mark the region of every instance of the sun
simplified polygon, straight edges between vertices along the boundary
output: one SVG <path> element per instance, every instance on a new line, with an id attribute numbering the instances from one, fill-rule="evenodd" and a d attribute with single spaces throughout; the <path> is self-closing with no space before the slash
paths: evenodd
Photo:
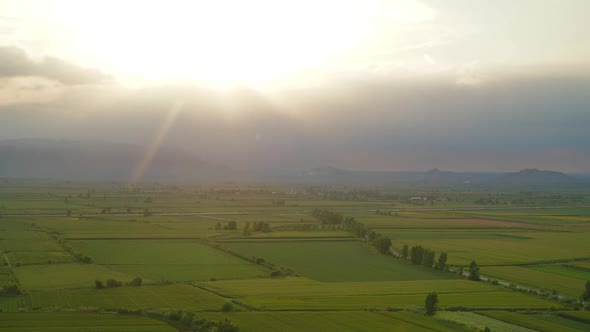
<path id="1" fill-rule="evenodd" d="M 139 1 L 101 1 L 99 6 L 79 1 L 65 2 L 60 11 L 80 37 L 78 45 L 94 61 L 119 73 L 124 73 L 142 80 L 157 80 L 176 79 L 219 84 L 241 83 L 251 85 L 262 85 L 287 79 L 315 69 L 329 66 L 350 49 L 358 49 L 371 34 L 375 17 L 381 14 L 378 6 L 366 6 L 367 2 L 359 1 L 344 2 L 327 0 L 323 1 L 233 0 L 199 1 L 195 0 Z M 396 11 L 397 19 L 424 14 L 408 6 L 408 1 L 393 1 L 406 6 Z"/>

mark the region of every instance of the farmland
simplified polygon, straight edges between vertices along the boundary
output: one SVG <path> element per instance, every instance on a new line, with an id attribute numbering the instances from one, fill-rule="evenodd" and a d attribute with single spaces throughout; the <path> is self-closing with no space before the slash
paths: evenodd
<path id="1" fill-rule="evenodd" d="M 406 200 L 356 200 L 321 199 L 293 189 L 257 187 L 168 187 L 156 185 L 133 189 L 112 184 L 63 184 L 47 186 L 0 186 L 0 259 L 0 286 L 6 286 L 6 296 L 0 297 L 1 316 L 7 317 L 0 329 L 54 331 L 87 330 L 100 319 L 102 330 L 163 331 L 209 325 L 228 319 L 240 326 L 240 331 L 357 331 L 361 330 L 424 331 L 467 331 L 488 327 L 495 331 L 553 331 L 559 326 L 565 331 L 583 330 L 586 319 L 577 300 L 590 276 L 588 262 L 590 258 L 590 225 L 583 220 L 590 215 L 590 208 L 554 208 L 546 210 L 508 207 L 500 210 L 471 210 L 477 204 L 458 203 L 478 193 L 452 193 L 457 201 L 432 202 L 444 210 L 429 210 Z M 449 255 L 444 267 L 438 269 L 400 257 L 404 246 L 421 246 L 435 252 L 437 260 L 443 251 Z M 360 222 L 370 231 L 361 237 L 340 223 L 331 224 L 314 217 L 313 209 L 325 209 Z M 433 318 L 423 315 L 425 298 L 430 291 L 438 293 L 438 312 Z M 470 261 L 477 261 L 484 281 L 475 282 L 458 273 L 461 267 L 467 274 Z M 390 239 L 390 247 L 381 252 L 370 237 Z M 20 317 L 38 317 L 33 320 L 46 324 L 28 325 Z M 402 190 L 401 198 L 412 195 Z"/>

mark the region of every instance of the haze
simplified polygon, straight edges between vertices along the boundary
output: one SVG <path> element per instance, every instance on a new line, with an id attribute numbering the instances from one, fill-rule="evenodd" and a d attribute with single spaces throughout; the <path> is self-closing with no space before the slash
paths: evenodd
<path id="1" fill-rule="evenodd" d="M 0 140 L 27 138 L 121 142 L 155 147 L 170 146 L 185 149 L 212 163 L 240 169 L 301 169 L 323 166 L 371 170 L 425 170 L 434 167 L 455 170 L 505 171 L 531 167 L 586 173 L 590 168 L 590 108 L 590 26 L 587 22 L 588 1 L 381 1 L 194 1 L 100 1 L 0 1 Z"/>

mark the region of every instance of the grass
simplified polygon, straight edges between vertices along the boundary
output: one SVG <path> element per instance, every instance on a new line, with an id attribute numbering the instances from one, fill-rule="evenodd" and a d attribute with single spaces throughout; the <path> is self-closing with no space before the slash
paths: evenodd
<path id="1" fill-rule="evenodd" d="M 491 331 L 514 332 L 536 332 L 534 330 L 501 321 L 496 319 L 484 316 L 471 312 L 438 312 L 435 316 L 436 318 L 457 323 L 482 332 L 487 326 Z"/>
<path id="2" fill-rule="evenodd" d="M 380 313 L 386 316 L 422 327 L 431 331 L 444 332 L 473 332 L 473 330 L 463 325 L 454 322 L 442 320 L 423 314 L 419 314 L 414 312 L 404 311 L 398 312 L 386 312 Z"/>
<path id="3" fill-rule="evenodd" d="M 74 263 L 70 264 L 32 265 L 14 268 L 14 272 L 24 290 L 40 290 L 78 288 L 83 288 L 94 287 L 94 283 L 95 279 L 104 280 L 111 278 L 124 281 L 128 281 L 136 276 L 113 271 L 99 265 Z"/>
<path id="4" fill-rule="evenodd" d="M 471 282 L 464 280 L 435 280 L 413 281 L 383 282 L 363 282 L 323 283 L 303 278 L 287 278 L 285 279 L 270 279 L 225 281 L 202 283 L 201 286 L 228 297 L 236 298 L 255 307 L 266 310 L 364 310 L 372 308 L 385 309 L 389 307 L 398 308 L 422 308 L 427 293 L 434 290 L 438 292 L 441 307 L 457 306 L 487 308 L 549 308 L 557 304 L 516 292 L 500 290 L 487 284 Z"/>
<path id="5" fill-rule="evenodd" d="M 182 284 L 150 286 L 145 285 L 138 287 L 125 286 L 116 288 L 104 289 L 83 289 L 56 291 L 45 291 L 33 292 L 29 294 L 30 301 L 33 307 L 48 308 L 64 308 L 77 309 L 83 307 L 106 309 L 115 309 L 119 308 L 132 309 L 180 309 L 196 311 L 207 310 L 218 310 L 226 300 L 216 295 L 193 286 Z"/>
<path id="6" fill-rule="evenodd" d="M 232 313 L 209 313 L 204 316 L 210 319 L 219 320 L 226 318 L 239 323 L 240 331 L 246 332 L 250 331 L 261 332 L 270 331 L 268 332 L 280 331 L 285 332 L 310 331 L 338 331 L 342 332 L 351 331 L 385 331 L 408 332 L 432 332 L 432 329 L 426 328 L 401 320 L 370 312 L 236 312 Z"/>
<path id="7" fill-rule="evenodd" d="M 486 311 L 478 313 L 480 314 L 495 319 L 503 321 L 507 323 L 524 327 L 539 331 L 540 332 L 580 332 L 580 330 L 562 325 L 543 319 L 539 319 L 532 316 L 506 311 Z"/>
<path id="8" fill-rule="evenodd" d="M 590 324 L 590 311 L 562 311 L 564 312 L 559 312 L 558 315 L 566 318 Z"/>
<path id="9" fill-rule="evenodd" d="M 566 318 L 561 316 L 549 314 L 535 314 L 531 316 L 540 320 L 544 320 L 550 322 L 550 323 L 577 329 L 581 331 L 590 331 L 590 324 L 582 322 L 577 320 L 571 319 Z"/>
<path id="10" fill-rule="evenodd" d="M 95 332 L 107 331 L 112 332 L 172 332 L 177 330 L 160 321 L 140 316 L 125 316 L 114 314 L 72 313 L 0 313 L 0 331 L 13 332 L 72 332 L 76 331 Z"/>
<path id="11" fill-rule="evenodd" d="M 75 258 L 68 253 L 63 251 L 15 251 L 7 254 L 8 259 L 10 260 L 11 264 L 18 265 L 45 264 L 52 263 L 70 263 L 75 262 Z"/>
<path id="12" fill-rule="evenodd" d="M 582 279 L 568 277 L 550 272 L 555 269 L 539 268 L 533 268 L 514 266 L 490 266 L 481 268 L 481 273 L 488 276 L 524 285 L 550 290 L 554 289 L 564 294 L 577 297 L 583 291 L 586 280 Z"/>
<path id="13" fill-rule="evenodd" d="M 356 241 L 293 241 L 285 242 L 277 241 L 271 242 L 267 240 L 263 241 L 234 242 L 226 244 L 229 248 L 238 253 L 247 257 L 255 256 L 260 257 L 276 265 L 291 268 L 297 273 L 312 279 L 327 282 L 362 281 L 389 281 L 415 280 L 450 279 L 454 276 L 443 273 L 437 273 L 433 270 L 404 263 L 392 258 L 378 254 L 360 242 Z"/>
<path id="14" fill-rule="evenodd" d="M 587 241 L 588 233 L 584 232 L 528 232 L 516 232 L 498 239 L 419 239 L 394 241 L 393 246 L 400 251 L 404 244 L 413 245 L 420 245 L 438 252 L 444 251 L 448 253 L 449 257 L 448 263 L 455 265 L 468 265 L 472 260 L 476 260 L 480 266 L 485 265 L 512 265 L 559 260 L 570 260 L 590 256 L 590 241 Z"/>
<path id="15" fill-rule="evenodd" d="M 18 296 L 1 296 L 0 299 L 0 308 L 2 312 L 14 312 L 21 308 L 25 307 L 22 297 Z"/>
<path id="16" fill-rule="evenodd" d="M 84 240 L 82 241 L 71 241 L 72 245 L 85 254 L 90 256 L 97 263 L 116 271 L 157 281 L 161 280 L 180 281 L 200 281 L 213 279 L 229 279 L 252 278 L 268 274 L 268 271 L 256 265 L 214 249 L 195 240 Z"/>

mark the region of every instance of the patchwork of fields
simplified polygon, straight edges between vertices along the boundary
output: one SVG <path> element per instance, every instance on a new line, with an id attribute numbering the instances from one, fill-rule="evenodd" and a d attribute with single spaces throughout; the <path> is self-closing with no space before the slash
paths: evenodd
<path id="1" fill-rule="evenodd" d="M 0 220 L 0 287 L 15 287 L 0 299 L 0 331 L 171 331 L 192 321 L 180 319 L 189 311 L 198 320 L 230 320 L 239 324 L 241 331 L 471 331 L 487 327 L 494 331 L 586 331 L 590 323 L 576 302 L 590 276 L 590 208 L 474 210 L 461 210 L 457 202 L 436 202 L 458 210 L 425 210 L 402 202 L 396 204 L 385 200 L 341 201 L 255 191 L 246 194 L 235 190 L 203 192 L 175 189 L 146 189 L 140 193 L 121 188 L 99 188 L 93 192 L 72 186 L 51 189 L 51 195 L 22 191 L 13 195 L 0 187 L 4 216 Z M 351 216 L 375 233 L 391 240 L 391 255 L 382 254 L 364 237 L 359 237 L 339 224 L 322 224 L 309 213 L 312 208 L 325 208 Z M 423 247 L 448 256 L 446 272 L 398 258 L 404 245 Z M 456 273 L 460 267 L 466 268 L 473 261 L 478 262 L 483 279 L 499 279 L 498 283 L 470 281 Z M 433 318 L 423 315 L 425 297 L 430 292 L 438 293 L 438 312 Z M 509 284 L 519 284 L 521 291 L 508 289 Z M 159 320 L 143 317 L 156 312 Z M 132 311 L 135 315 L 111 314 Z M 140 278 L 140 286 L 131 282 Z"/>

